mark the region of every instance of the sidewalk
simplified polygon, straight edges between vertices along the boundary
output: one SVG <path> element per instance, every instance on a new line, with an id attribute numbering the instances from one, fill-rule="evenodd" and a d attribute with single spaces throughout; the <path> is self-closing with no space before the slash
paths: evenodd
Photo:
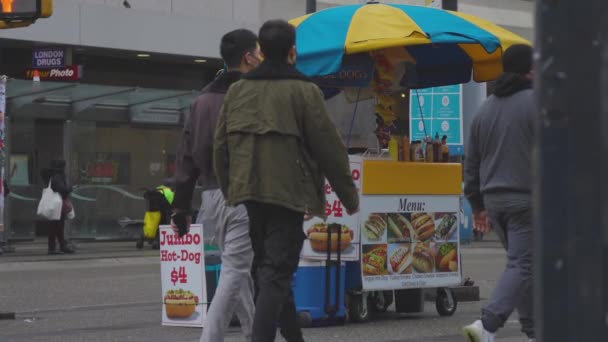
<path id="1" fill-rule="evenodd" d="M 135 248 L 135 241 L 73 241 L 72 244 L 75 249 L 75 254 L 53 255 L 47 255 L 48 246 L 45 239 L 39 239 L 29 242 L 21 242 L 10 244 L 14 251 L 0 255 L 0 263 L 23 262 L 30 262 L 70 260 L 82 260 L 112 258 L 149 257 L 158 257 L 159 253 L 158 250 L 152 250 L 151 246 L 146 244 L 142 250 Z"/>

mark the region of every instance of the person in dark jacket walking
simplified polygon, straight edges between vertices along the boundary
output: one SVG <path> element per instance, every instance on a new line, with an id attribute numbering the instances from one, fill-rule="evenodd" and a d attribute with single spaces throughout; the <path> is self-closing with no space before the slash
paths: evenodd
<path id="1" fill-rule="evenodd" d="M 246 341 L 250 341 L 254 315 L 253 282 L 250 271 L 253 259 L 253 251 L 249 231 L 249 222 L 246 209 L 243 205 L 233 207 L 227 206 L 213 170 L 213 141 L 217 119 L 227 91 L 231 85 L 240 79 L 242 75 L 252 70 L 259 64 L 261 59 L 257 36 L 251 31 L 244 29 L 237 29 L 226 34 L 221 38 L 220 53 L 228 69 L 218 76 L 193 103 L 190 115 L 186 121 L 183 133 L 179 143 L 176 167 L 176 190 L 174 204 L 174 222 L 189 222 L 193 191 L 197 180 L 202 184 L 202 203 L 196 223 L 203 223 L 203 236 L 206 242 L 214 243 L 220 248 L 222 265 L 218 285 L 209 309 L 201 338 L 202 342 L 222 342 L 228 325 L 235 312 L 239 320 Z"/>
<path id="2" fill-rule="evenodd" d="M 534 124 L 537 114 L 532 87 L 532 47 L 525 45 L 514 45 L 505 51 L 503 57 L 504 74 L 497 80 L 495 93 L 484 102 L 471 125 L 470 138 L 465 161 L 465 194 L 472 206 L 474 218 L 474 229 L 486 234 L 491 227 L 498 235 L 507 251 L 507 264 L 487 305 L 483 308 L 481 319 L 463 329 L 468 342 L 493 342 L 498 329 L 502 327 L 514 310 L 518 311 L 523 332 L 533 341 L 534 335 L 532 288 L 532 261 L 533 249 L 531 159 L 534 137 Z"/>
<path id="3" fill-rule="evenodd" d="M 230 87 L 218 120 L 214 144 L 214 167 L 220 187 L 229 205 L 245 204 L 250 222 L 250 232 L 254 253 L 254 267 L 258 290 L 253 330 L 253 342 L 271 342 L 275 340 L 278 321 L 283 336 L 289 342 L 303 342 L 303 335 L 297 320 L 291 282 L 298 265 L 304 239 L 303 224 L 305 213 L 325 217 L 324 179 L 327 178 L 349 214 L 357 213 L 359 206 L 359 199 L 351 174 L 347 151 L 327 112 L 322 91 L 309 79 L 295 69 L 295 28 L 284 21 L 274 20 L 265 23 L 260 30 L 259 37 L 260 46 L 265 59 L 259 67 L 245 75 Z"/>
<path id="4" fill-rule="evenodd" d="M 53 255 L 67 253 L 73 253 L 74 251 L 68 247 L 64 237 L 64 232 L 65 222 L 69 208 L 65 205 L 71 205 L 69 201 L 69 196 L 72 191 L 71 187 L 68 183 L 65 172 L 66 162 L 63 160 L 53 160 L 48 168 L 44 168 L 41 172 L 41 179 L 42 177 L 44 187 L 48 187 L 50 181 L 52 190 L 60 195 L 64 202 L 64 208 L 62 208 L 61 218 L 57 220 L 48 221 L 48 254 Z M 56 239 L 59 244 L 59 250 L 56 250 Z"/>

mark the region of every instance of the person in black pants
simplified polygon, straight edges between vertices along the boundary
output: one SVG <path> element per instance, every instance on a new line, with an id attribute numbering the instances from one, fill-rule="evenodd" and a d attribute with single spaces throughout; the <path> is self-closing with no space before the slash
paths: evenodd
<path id="1" fill-rule="evenodd" d="M 64 202 L 64 208 L 69 201 L 69 196 L 73 189 L 68 184 L 65 170 L 66 162 L 63 160 L 53 160 L 48 168 L 46 168 L 41 171 L 41 175 L 44 187 L 48 187 L 49 181 L 51 184 L 51 190 L 60 194 Z M 75 252 L 70 248 L 68 247 L 64 237 L 64 229 L 67 212 L 62 208 L 62 214 L 60 219 L 48 221 L 48 254 L 53 255 L 66 253 L 70 254 Z M 59 244 L 59 250 L 56 250 L 56 239 Z"/>
<path id="2" fill-rule="evenodd" d="M 285 21 L 273 20 L 265 23 L 260 30 L 259 41 L 265 60 L 255 69 L 246 74 L 228 90 L 218 120 L 213 147 L 214 151 L 214 168 L 220 187 L 229 207 L 245 203 L 250 221 L 250 235 L 254 252 L 254 263 L 258 290 L 252 336 L 252 342 L 273 342 L 276 336 L 276 323 L 280 323 L 281 335 L 289 342 L 304 342 L 301 329 L 298 324 L 291 283 L 305 238 L 302 226 L 305 216 L 326 217 L 324 187 L 326 178 L 337 194 L 348 215 L 359 211 L 359 198 L 351 174 L 347 150 L 327 112 L 322 92 L 317 85 L 296 69 L 295 28 Z"/>

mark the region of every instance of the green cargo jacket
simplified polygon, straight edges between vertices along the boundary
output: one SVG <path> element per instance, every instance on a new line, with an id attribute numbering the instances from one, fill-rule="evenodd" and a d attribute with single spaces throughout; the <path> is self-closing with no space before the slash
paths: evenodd
<path id="1" fill-rule="evenodd" d="M 218 121 L 214 145 L 214 166 L 220 187 L 229 205 L 235 205 L 248 201 L 255 201 L 284 207 L 299 212 L 309 212 L 316 216 L 325 218 L 325 203 L 324 178 L 326 178 L 347 210 L 354 211 L 359 207 L 359 198 L 351 175 L 347 151 L 343 142 L 327 113 L 322 92 L 313 82 L 288 65 L 279 65 L 264 62 L 259 67 L 231 86 L 226 96 Z"/>

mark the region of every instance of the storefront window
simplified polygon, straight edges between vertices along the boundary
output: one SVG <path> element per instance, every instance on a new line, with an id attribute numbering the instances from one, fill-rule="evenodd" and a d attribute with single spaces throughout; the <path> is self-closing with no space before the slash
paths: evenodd
<path id="1" fill-rule="evenodd" d="M 68 180 L 75 187 L 71 197 L 77 217 L 66 224 L 66 237 L 81 239 L 133 239 L 141 233 L 141 227 L 136 227 L 137 221 L 142 222 L 147 205 L 143 195 L 146 190 L 154 189 L 173 176 L 176 145 L 181 131 L 182 118 L 197 92 L 177 90 L 118 87 L 49 82 L 35 83 L 13 79 L 8 86 L 9 123 L 7 143 L 10 165 L 7 171 L 10 193 L 7 203 L 8 238 L 13 240 L 30 239 L 47 235 L 47 225 L 35 215 L 43 187 L 40 172 L 54 159 L 66 159 Z M 199 208 L 201 191 L 196 191 L 193 200 L 193 208 Z M 125 229 L 124 222 L 135 224 Z"/>
<path id="2" fill-rule="evenodd" d="M 42 192 L 42 181 L 40 175 L 40 170 L 49 165 L 51 160 L 63 158 L 63 121 L 59 120 L 25 119 L 19 118 L 11 120 L 10 129 L 9 128 L 10 165 L 7 176 L 10 190 L 9 214 L 7 217 L 10 223 L 10 239 L 31 239 L 38 235 L 46 235 L 46 226 L 41 223 L 36 215 L 37 206 Z"/>
<path id="3" fill-rule="evenodd" d="M 146 207 L 143 195 L 146 189 L 152 189 L 163 184 L 163 181 L 171 176 L 175 148 L 180 131 L 178 127 L 170 129 L 164 128 L 133 127 L 126 124 L 114 125 L 92 122 L 75 122 L 72 127 L 72 148 L 71 177 L 75 189 L 72 197 L 77 217 L 70 225 L 70 235 L 79 238 L 124 238 L 131 233 L 129 229 L 122 229 L 119 220 L 142 220 Z"/>

